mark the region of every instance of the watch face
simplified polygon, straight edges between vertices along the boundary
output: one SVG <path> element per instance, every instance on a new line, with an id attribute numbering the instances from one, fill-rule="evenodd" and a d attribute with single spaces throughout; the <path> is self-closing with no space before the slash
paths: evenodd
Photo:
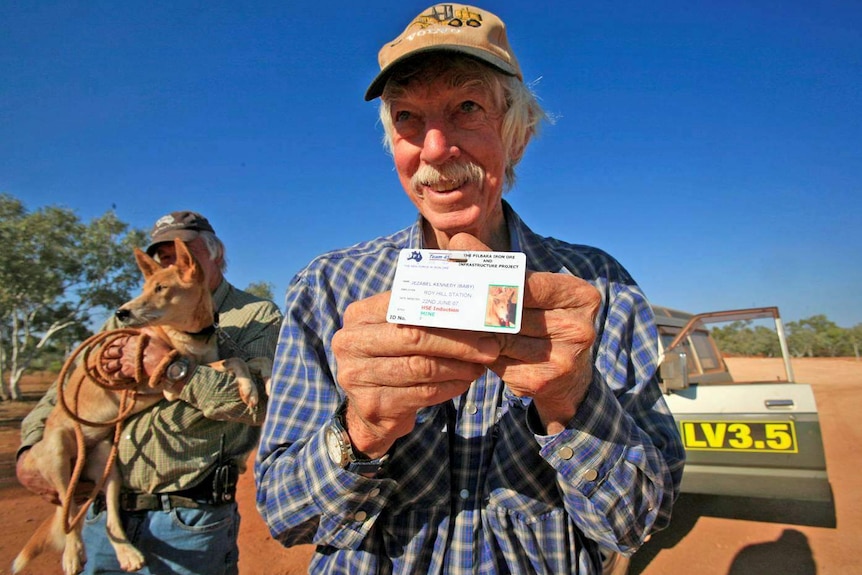
<path id="1" fill-rule="evenodd" d="M 169 365 L 166 371 L 166 376 L 170 381 L 175 382 L 182 379 L 187 375 L 188 367 L 187 361 L 181 359 L 173 362 Z"/>
<path id="2" fill-rule="evenodd" d="M 326 446 L 327 452 L 332 461 L 341 466 L 342 464 L 343 457 L 340 440 L 336 431 L 330 427 L 326 429 L 325 436 Z"/>

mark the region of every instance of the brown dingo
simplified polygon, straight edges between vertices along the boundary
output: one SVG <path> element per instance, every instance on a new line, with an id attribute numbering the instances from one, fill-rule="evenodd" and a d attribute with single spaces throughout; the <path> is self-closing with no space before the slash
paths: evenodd
<path id="1" fill-rule="evenodd" d="M 490 289 L 487 303 L 486 312 L 485 325 L 490 326 L 497 326 L 510 327 L 515 325 L 514 318 L 510 317 L 510 305 L 514 302 L 516 291 L 514 287 L 509 287 L 495 286 Z"/>

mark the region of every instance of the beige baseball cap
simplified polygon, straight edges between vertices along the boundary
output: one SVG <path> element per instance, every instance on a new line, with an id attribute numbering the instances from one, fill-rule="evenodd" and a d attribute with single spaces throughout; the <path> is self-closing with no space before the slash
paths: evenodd
<path id="1" fill-rule="evenodd" d="M 378 59 L 381 70 L 366 91 L 365 100 L 370 101 L 380 96 L 386 83 L 396 65 L 415 55 L 435 51 L 447 51 L 461 53 L 480 60 L 507 74 L 523 80 L 519 65 L 508 42 L 505 25 L 499 17 L 483 9 L 459 4 L 444 3 L 430 7 L 417 16 L 398 37 L 384 45 L 379 52 Z"/>

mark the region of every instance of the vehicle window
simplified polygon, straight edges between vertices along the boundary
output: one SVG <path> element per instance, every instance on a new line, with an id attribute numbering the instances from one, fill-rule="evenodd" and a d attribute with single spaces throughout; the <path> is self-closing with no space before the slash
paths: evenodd
<path id="1" fill-rule="evenodd" d="M 686 338 L 678 347 L 682 349 L 686 354 L 687 366 L 689 374 L 695 375 L 699 373 L 696 361 L 690 343 L 690 338 Z M 661 345 L 663 350 L 666 350 L 680 332 L 679 328 L 667 326 L 660 326 L 659 328 Z"/>
<path id="2" fill-rule="evenodd" d="M 660 338 L 663 350 L 666 350 L 667 348 L 672 342 L 676 335 L 675 333 L 669 333 L 665 331 L 668 328 L 662 328 L 660 335 Z"/>
<path id="3" fill-rule="evenodd" d="M 704 372 L 719 371 L 723 369 L 722 365 L 714 346 L 709 338 L 708 332 L 695 332 L 691 334 L 690 339 L 694 346 L 701 364 L 701 367 Z"/>

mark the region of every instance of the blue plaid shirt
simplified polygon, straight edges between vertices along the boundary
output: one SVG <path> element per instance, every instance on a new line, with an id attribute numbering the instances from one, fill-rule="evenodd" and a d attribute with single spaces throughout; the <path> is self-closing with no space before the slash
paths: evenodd
<path id="1" fill-rule="evenodd" d="M 592 283 L 604 298 L 596 322 L 595 368 L 592 384 L 574 419 L 561 434 L 542 435 L 529 399 L 515 397 L 495 373 L 488 371 L 457 399 L 419 411 L 414 431 L 393 444 L 390 462 L 378 476 L 371 479 L 339 468 L 327 457 L 323 432 L 343 398 L 330 345 L 349 303 L 391 289 L 399 249 L 422 247 L 422 220 L 397 233 L 318 257 L 295 277 L 287 292 L 285 317 L 276 354 L 271 396 L 255 469 L 258 508 L 276 539 L 287 545 L 313 543 L 319 546 L 310 566 L 311 573 L 369 573 L 528 574 L 599 573 L 599 547 L 630 554 L 639 547 L 648 533 L 667 525 L 682 475 L 684 452 L 673 420 L 656 382 L 657 334 L 651 309 L 637 285 L 617 261 L 598 249 L 573 245 L 534 234 L 504 201 L 513 250 L 525 252 L 529 270 L 571 273 Z"/>

